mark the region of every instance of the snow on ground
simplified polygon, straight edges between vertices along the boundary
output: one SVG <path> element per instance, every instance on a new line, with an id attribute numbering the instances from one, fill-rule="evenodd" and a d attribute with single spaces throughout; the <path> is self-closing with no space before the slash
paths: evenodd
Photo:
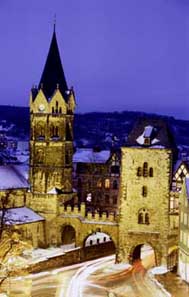
<path id="1" fill-rule="evenodd" d="M 153 275 L 157 274 L 156 275 L 160 274 L 164 274 L 168 272 L 170 270 L 166 270 L 168 269 L 164 266 L 159 266 L 155 267 L 151 269 L 150 269 L 149 273 L 150 271 Z"/>
<path id="2" fill-rule="evenodd" d="M 106 242 L 111 241 L 110 235 L 109 237 L 106 233 L 100 232 L 96 232 L 92 234 L 87 238 L 85 245 L 86 246 L 88 246 L 93 245 L 98 243 L 99 240 L 99 243 L 103 243 Z M 91 242 L 92 244 L 89 243 Z"/>

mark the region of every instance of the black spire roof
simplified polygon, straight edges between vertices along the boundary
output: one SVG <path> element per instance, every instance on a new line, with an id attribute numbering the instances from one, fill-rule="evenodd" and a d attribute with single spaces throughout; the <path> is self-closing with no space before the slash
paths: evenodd
<path id="1" fill-rule="evenodd" d="M 54 30 L 51 42 L 50 47 L 45 65 L 41 78 L 38 88 L 42 88 L 45 95 L 47 99 L 51 98 L 54 92 L 57 88 L 58 87 L 61 93 L 64 97 L 65 99 L 67 98 L 66 93 L 68 89 L 63 69 L 59 52 L 56 36 L 55 30 Z"/>

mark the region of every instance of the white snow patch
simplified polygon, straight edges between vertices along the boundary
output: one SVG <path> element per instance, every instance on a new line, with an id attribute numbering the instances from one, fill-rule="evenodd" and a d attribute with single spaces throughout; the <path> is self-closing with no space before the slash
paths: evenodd
<path id="1" fill-rule="evenodd" d="M 160 274 L 164 274 L 168 272 L 169 270 L 168 271 L 167 267 L 163 266 L 159 266 L 155 267 L 151 269 L 150 269 L 149 273 L 150 272 L 153 274 L 158 274 L 156 275 Z"/>
<path id="2" fill-rule="evenodd" d="M 98 152 L 92 151 L 94 150 L 89 148 L 87 149 L 83 149 L 79 148 L 81 149 L 77 149 L 73 157 L 73 162 L 76 163 L 82 162 L 83 163 L 105 163 L 110 157 L 110 151 L 108 150 L 103 150 Z"/>
<path id="3" fill-rule="evenodd" d="M 8 225 L 12 225 L 17 224 L 15 225 L 23 224 L 40 221 L 44 221 L 44 218 L 36 213 L 32 210 L 26 207 L 17 207 L 19 208 L 15 208 L 7 209 L 7 211 L 5 213 L 5 224 Z M 0 216 L 1 218 L 2 211 L 0 211 Z"/>
<path id="4" fill-rule="evenodd" d="M 30 187 L 26 178 L 26 173 L 24 169 L 24 167 L 20 166 L 8 165 L 4 165 L 6 166 L 0 166 L 0 177 L 1 175 L 0 182 L 0 190 L 7 189 L 26 188 Z"/>

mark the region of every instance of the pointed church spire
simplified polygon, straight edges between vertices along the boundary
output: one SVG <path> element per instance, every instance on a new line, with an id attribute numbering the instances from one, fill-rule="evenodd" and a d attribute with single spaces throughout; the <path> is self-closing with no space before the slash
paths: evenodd
<path id="1" fill-rule="evenodd" d="M 59 85 L 59 89 L 65 99 L 66 99 L 66 92 L 68 89 L 63 69 L 59 52 L 56 35 L 55 28 L 56 24 L 56 20 L 54 23 L 54 30 L 51 42 L 50 47 L 45 65 L 38 88 L 40 89 L 42 84 L 43 86 L 43 91 L 47 99 L 51 98 L 54 92 L 57 88 L 57 85 Z"/>

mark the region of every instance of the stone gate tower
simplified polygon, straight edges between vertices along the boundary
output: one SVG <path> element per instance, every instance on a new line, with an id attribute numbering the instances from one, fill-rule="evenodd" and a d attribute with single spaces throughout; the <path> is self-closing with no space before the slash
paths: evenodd
<path id="1" fill-rule="evenodd" d="M 32 197 L 30 201 L 30 206 L 35 210 L 45 216 L 47 220 L 51 217 L 56 216 L 59 212 L 59 206 L 66 201 L 72 199 L 73 195 L 72 188 L 72 166 L 73 144 L 73 115 L 75 107 L 75 101 L 73 89 L 69 89 L 67 85 L 60 57 L 55 30 L 54 30 L 50 47 L 44 69 L 38 87 L 33 87 L 31 91 L 30 100 L 30 125 L 31 129 L 30 134 L 30 180 Z"/>
<path id="2" fill-rule="evenodd" d="M 171 249 L 177 242 L 177 235 L 170 229 L 170 215 L 169 206 L 173 158 L 175 150 L 175 146 L 167 126 L 162 120 L 156 120 L 142 120 L 135 127 L 128 138 L 127 147 L 122 147 L 122 156 L 120 190 L 120 213 L 118 237 L 118 254 L 117 258 L 118 262 L 127 262 L 140 257 L 140 249 L 142 245 L 147 244 L 151 246 L 154 250 L 157 264 L 167 265 L 168 254 Z"/>

